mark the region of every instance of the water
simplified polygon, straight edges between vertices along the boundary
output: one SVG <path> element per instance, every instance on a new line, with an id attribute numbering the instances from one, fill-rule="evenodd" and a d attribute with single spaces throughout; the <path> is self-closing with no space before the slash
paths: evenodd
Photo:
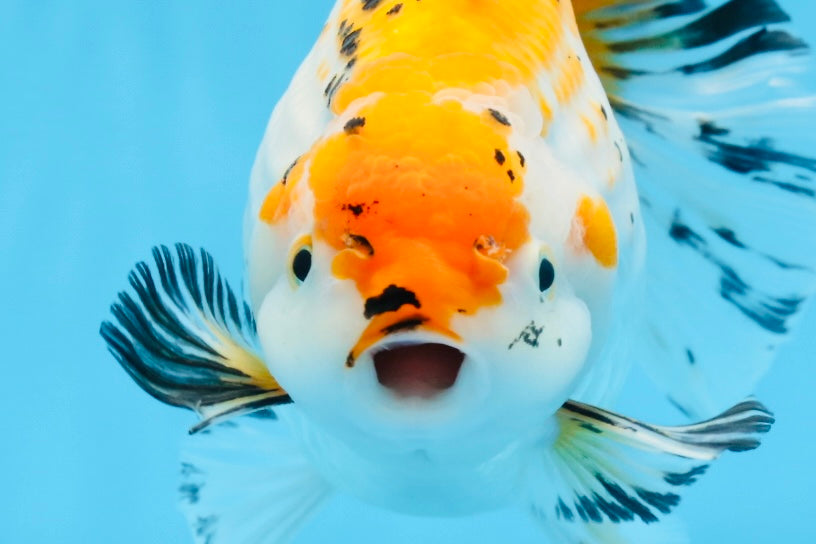
<path id="1" fill-rule="evenodd" d="M 0 207 L 2 390 L 0 397 L 0 525 L 1 543 L 183 543 L 191 541 L 176 505 L 177 458 L 180 439 L 194 416 L 159 404 L 138 389 L 107 353 L 96 331 L 133 261 L 144 258 L 153 243 L 183 241 L 209 248 L 230 278 L 241 278 L 241 218 L 249 169 L 270 110 L 315 38 L 330 7 L 328 0 L 295 3 L 243 2 L 237 8 L 216 2 L 113 5 L 107 2 L 33 3 L 4 0 L 0 5 Z M 811 509 L 816 477 L 810 453 L 814 446 L 810 408 L 816 377 L 811 365 L 816 351 L 816 314 L 810 311 L 797 338 L 782 353 L 772 373 L 762 382 L 757 395 L 777 412 L 778 422 L 760 450 L 748 455 L 727 455 L 702 481 L 687 492 L 679 512 L 689 523 L 693 542 L 804 542 L 816 539 Z M 507 511 L 461 520 L 422 520 L 374 510 L 347 499 L 326 508 L 299 536 L 299 544 L 333 542 L 428 542 L 541 542 L 534 526 L 521 512 Z M 642 377 L 635 374 L 619 407 L 628 413 L 660 422 L 674 417 Z M 816 9 L 800 2 L 794 13 L 804 21 L 816 19 Z"/>

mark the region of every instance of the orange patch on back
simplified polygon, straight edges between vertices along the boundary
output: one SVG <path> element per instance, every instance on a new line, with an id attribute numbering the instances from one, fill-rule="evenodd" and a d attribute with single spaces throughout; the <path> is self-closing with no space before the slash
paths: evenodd
<path id="1" fill-rule="evenodd" d="M 601 199 L 595 200 L 585 195 L 581 200 L 575 215 L 575 222 L 579 230 L 576 234 L 580 239 L 582 246 L 587 249 L 602 266 L 609 268 L 617 264 L 617 252 L 616 229 L 610 212 L 605 202 Z"/>
<path id="2" fill-rule="evenodd" d="M 462 86 L 470 88 L 495 76 L 499 66 L 500 78 L 510 85 L 525 84 L 534 80 L 537 74 L 551 66 L 565 30 L 564 16 L 572 17 L 571 8 L 552 2 L 521 0 L 454 0 L 419 2 L 404 2 L 396 12 L 388 2 L 373 3 L 356 0 L 345 0 L 338 17 L 340 24 L 338 46 L 341 55 L 353 61 L 355 68 L 351 76 L 342 104 L 347 104 L 354 99 L 396 85 L 402 90 L 429 90 L 426 82 L 416 83 L 416 74 L 430 74 L 433 85 L 444 87 Z M 379 61 L 398 59 L 403 56 L 410 57 L 412 66 L 406 78 L 394 80 L 390 76 L 376 77 L 371 74 L 382 67 L 375 64 Z M 336 103 L 332 105 L 335 112 L 342 111 L 343 105 Z M 356 81 L 361 73 L 366 82 Z"/>

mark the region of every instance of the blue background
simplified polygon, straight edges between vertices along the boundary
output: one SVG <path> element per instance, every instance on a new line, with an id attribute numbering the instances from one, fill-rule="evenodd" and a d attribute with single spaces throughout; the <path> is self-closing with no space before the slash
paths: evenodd
<path id="1" fill-rule="evenodd" d="M 134 262 L 146 257 L 152 244 L 184 241 L 209 248 L 230 278 L 241 279 L 241 221 L 250 167 L 270 111 L 318 33 L 331 4 L 328 0 L 296 2 L 140 2 L 113 6 L 108 2 L 30 2 L 2 0 L 0 4 L 0 335 L 0 543 L 191 543 L 176 502 L 178 448 L 193 414 L 160 405 L 137 388 L 108 354 L 96 330 Z M 815 542 L 812 402 L 816 376 L 811 367 L 816 349 L 816 314 L 809 312 L 796 339 L 783 350 L 773 371 L 762 383 L 757 395 L 775 410 L 779 421 L 758 452 L 725 456 L 701 482 L 688 491 L 679 512 L 688 522 L 693 542 Z M 532 523 L 520 512 L 508 511 L 458 520 L 427 520 L 394 515 L 345 499 L 334 502 L 300 534 L 299 543 L 392 541 L 397 542 L 542 542 Z M 656 422 L 674 422 L 676 417 L 642 376 L 634 374 L 619 408 L 630 415 Z M 800 1 L 792 13 L 812 29 L 816 11 Z"/>

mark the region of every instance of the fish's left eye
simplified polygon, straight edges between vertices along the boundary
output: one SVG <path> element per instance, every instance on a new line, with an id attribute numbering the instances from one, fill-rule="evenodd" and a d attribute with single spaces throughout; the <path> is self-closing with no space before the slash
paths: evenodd
<path id="1" fill-rule="evenodd" d="M 306 278 L 311 268 L 312 255 L 311 254 L 311 248 L 307 247 L 301 247 L 295 255 L 292 264 L 292 271 L 299 284 L 306 280 Z"/>
<path id="2" fill-rule="evenodd" d="M 294 286 L 302 284 L 306 279 L 311 269 L 312 263 L 312 246 L 311 237 L 307 235 L 300 238 L 293 246 L 293 250 L 290 254 L 290 279 Z"/>
<path id="3" fill-rule="evenodd" d="M 554 267 L 551 261 L 545 257 L 542 257 L 540 262 L 538 275 L 539 283 L 539 288 L 542 293 L 551 287 L 554 282 L 555 276 L 555 272 Z"/>

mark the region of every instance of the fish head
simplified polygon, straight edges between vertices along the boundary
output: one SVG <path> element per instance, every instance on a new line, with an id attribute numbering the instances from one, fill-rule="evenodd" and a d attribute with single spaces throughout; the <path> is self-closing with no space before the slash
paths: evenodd
<path id="1" fill-rule="evenodd" d="M 601 312 L 612 286 L 614 226 L 604 223 L 603 202 L 581 192 L 547 151 L 515 137 L 505 117 L 495 110 L 471 111 L 455 100 L 439 101 L 424 95 L 380 96 L 340 119 L 265 198 L 249 250 L 250 289 L 257 315 L 258 332 L 270 369 L 299 407 L 334 428 L 352 428 L 368 435 L 435 439 L 541 423 L 565 401 L 586 364 L 595 338 L 593 311 Z M 589 247 L 584 238 L 592 231 L 597 239 Z"/>

